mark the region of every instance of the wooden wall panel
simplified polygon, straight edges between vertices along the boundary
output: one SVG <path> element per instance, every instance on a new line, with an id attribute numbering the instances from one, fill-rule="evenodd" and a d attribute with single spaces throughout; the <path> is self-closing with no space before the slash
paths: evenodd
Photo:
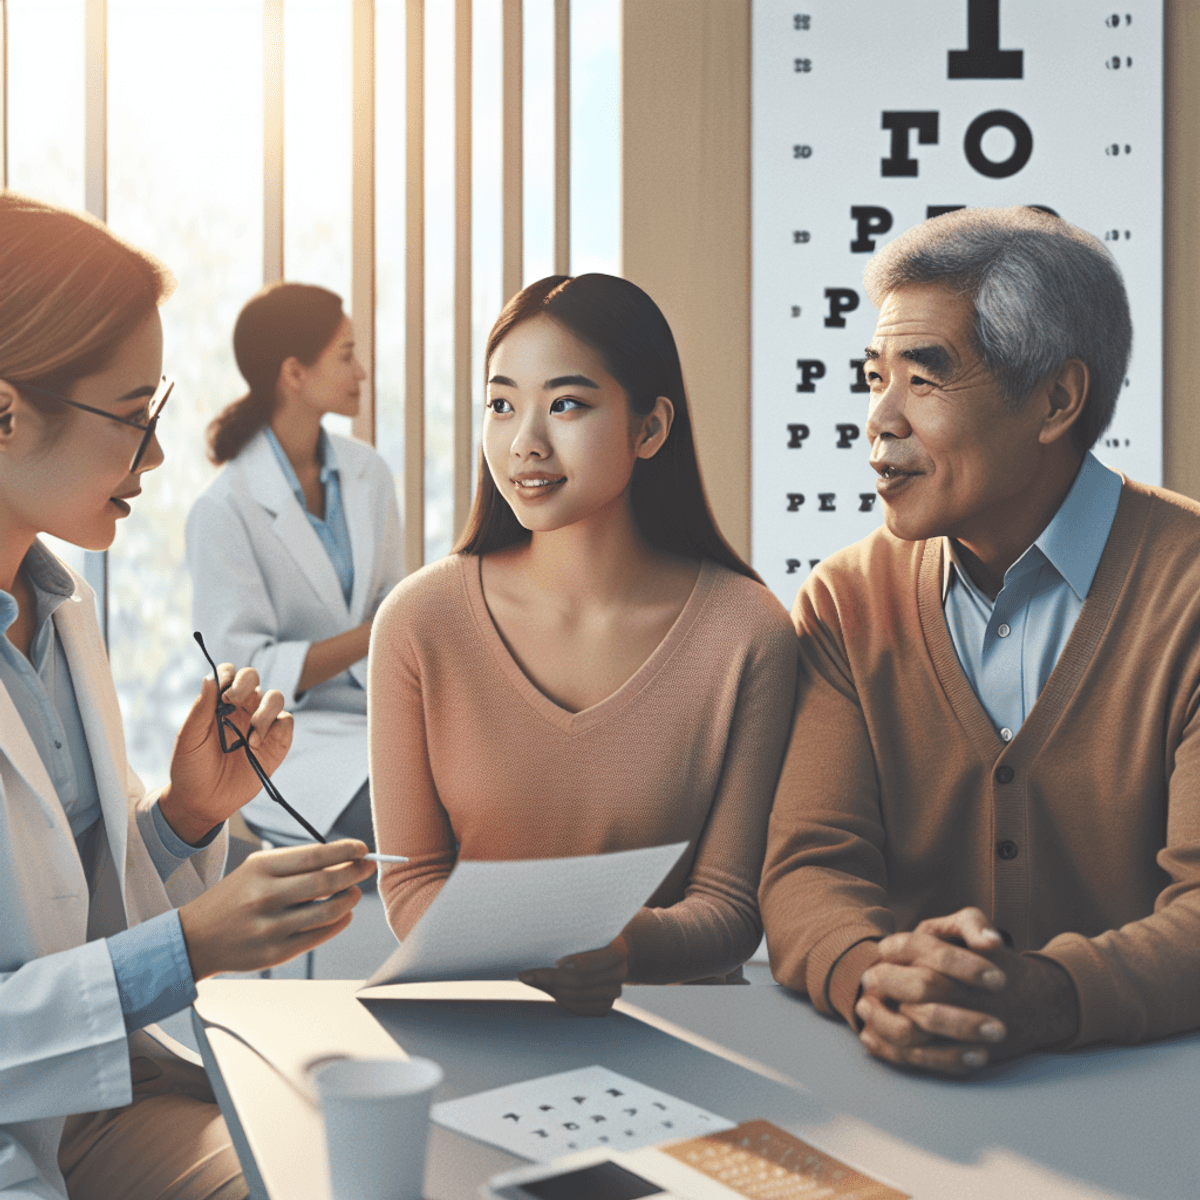
<path id="1" fill-rule="evenodd" d="M 622 272 L 656 299 L 672 326 L 681 354 L 706 486 L 719 524 L 732 545 L 743 555 L 749 555 L 750 213 L 750 6 L 747 0 L 624 0 L 622 15 Z"/>

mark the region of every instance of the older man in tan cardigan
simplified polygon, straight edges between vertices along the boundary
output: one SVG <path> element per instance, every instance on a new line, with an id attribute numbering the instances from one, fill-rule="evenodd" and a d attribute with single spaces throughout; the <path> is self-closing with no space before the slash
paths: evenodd
<path id="1" fill-rule="evenodd" d="M 870 1053 L 896 1063 L 956 1074 L 1036 1048 L 1145 1040 L 1200 1025 L 1200 504 L 1129 480 L 1101 465 L 1089 450 L 1109 423 L 1124 379 L 1132 332 L 1120 274 L 1100 242 L 1055 217 L 1031 209 L 965 210 L 935 218 L 892 242 L 870 262 L 865 284 L 881 315 L 864 367 L 872 390 L 867 428 L 887 526 L 818 565 L 801 590 L 792 613 L 802 643 L 798 715 L 772 818 L 760 898 L 775 978 L 851 1024 Z"/>

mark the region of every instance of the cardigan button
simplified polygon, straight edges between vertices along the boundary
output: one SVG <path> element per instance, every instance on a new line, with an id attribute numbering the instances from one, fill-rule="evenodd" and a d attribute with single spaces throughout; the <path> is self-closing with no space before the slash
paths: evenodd
<path id="1" fill-rule="evenodd" d="M 1010 766 L 1005 764 L 998 767 L 995 772 L 995 778 L 998 783 L 1003 784 L 1008 784 L 1014 779 L 1014 769 Z"/>
<path id="2" fill-rule="evenodd" d="M 1016 842 L 1008 839 L 997 842 L 996 851 L 998 856 L 1001 860 L 1010 861 L 1016 858 L 1019 853 L 1019 848 Z"/>

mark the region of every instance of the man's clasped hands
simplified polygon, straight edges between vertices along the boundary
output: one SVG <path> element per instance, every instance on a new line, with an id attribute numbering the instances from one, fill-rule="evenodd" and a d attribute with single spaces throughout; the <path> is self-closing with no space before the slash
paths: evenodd
<path id="1" fill-rule="evenodd" d="M 879 959 L 863 973 L 855 1014 L 860 1023 L 859 1038 L 870 1054 L 898 1065 L 961 1075 L 986 1064 L 1034 1050 L 1070 1042 L 1078 1031 L 1078 999 L 1069 974 L 1051 958 L 1012 952 L 981 910 L 969 906 L 951 915 L 922 921 L 913 931 L 893 934 L 878 943 Z"/>

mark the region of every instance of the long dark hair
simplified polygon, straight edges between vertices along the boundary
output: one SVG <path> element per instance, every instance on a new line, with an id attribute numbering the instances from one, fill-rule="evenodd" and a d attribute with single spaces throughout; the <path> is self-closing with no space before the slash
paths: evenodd
<path id="1" fill-rule="evenodd" d="M 671 400 L 675 416 L 669 434 L 656 456 L 636 461 L 630 490 L 633 512 L 641 535 L 657 548 L 689 557 L 707 558 L 761 583 L 759 575 L 726 543 L 713 518 L 701 480 L 679 357 L 669 325 L 654 301 L 632 282 L 613 276 L 595 273 L 573 277 L 552 275 L 526 287 L 506 304 L 488 338 L 485 362 L 489 364 L 498 345 L 516 326 L 538 315 L 548 316 L 598 353 L 610 375 L 623 387 L 634 414 L 650 414 L 659 395 Z M 529 540 L 531 534 L 521 524 L 496 487 L 485 461 L 481 461 L 473 508 L 454 552 L 482 555 Z"/>
<path id="2" fill-rule="evenodd" d="M 236 362 L 251 391 L 226 406 L 206 428 L 210 459 L 216 466 L 235 458 L 256 433 L 270 423 L 277 401 L 276 387 L 283 362 L 292 356 L 310 367 L 331 343 L 344 317 L 341 297 L 322 287 L 280 281 L 263 289 L 244 305 L 235 324 L 233 343 Z"/>

